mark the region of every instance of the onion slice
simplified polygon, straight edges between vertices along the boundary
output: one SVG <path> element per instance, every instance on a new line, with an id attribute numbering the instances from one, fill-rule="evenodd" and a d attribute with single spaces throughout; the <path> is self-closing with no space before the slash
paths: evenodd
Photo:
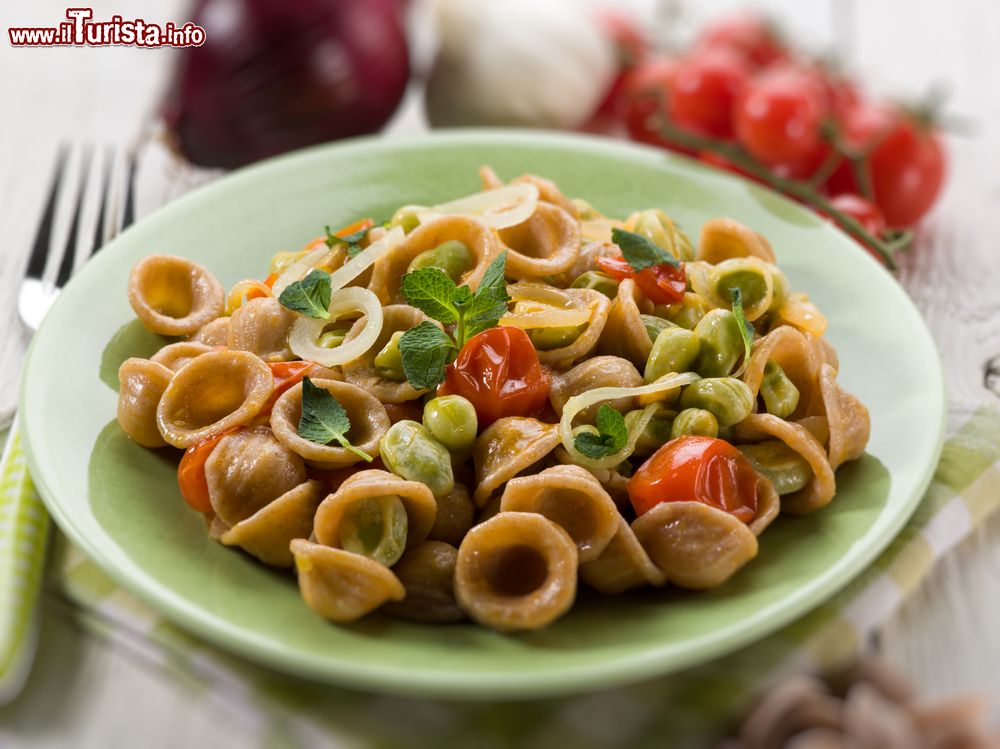
<path id="1" fill-rule="evenodd" d="M 585 302 L 579 297 L 566 293 L 562 290 L 543 284 L 526 282 L 508 285 L 508 294 L 513 302 L 523 301 L 543 304 L 560 309 L 582 308 L 586 306 Z"/>
<path id="2" fill-rule="evenodd" d="M 405 234 L 400 227 L 394 227 L 383 236 L 331 274 L 331 290 L 335 291 L 345 286 L 380 258 L 403 241 Z M 321 246 L 309 252 L 282 273 L 273 285 L 273 296 L 278 297 L 291 284 L 302 279 L 314 268 L 321 264 L 337 248 L 328 248 L 324 242 Z"/>
<path id="3" fill-rule="evenodd" d="M 381 304 L 377 296 L 366 288 L 350 287 L 332 293 L 328 318 L 314 318 L 298 316 L 292 325 L 289 335 L 289 347 L 294 354 L 302 359 L 330 367 L 341 365 L 357 359 L 375 344 L 383 326 L 383 313 Z M 321 347 L 317 343 L 325 327 L 332 322 L 354 312 L 362 312 L 366 317 L 367 323 L 357 337 L 334 348 Z"/>
<path id="4" fill-rule="evenodd" d="M 500 325 L 515 327 L 525 329 L 575 327 L 588 323 L 592 317 L 593 311 L 587 307 L 576 309 L 551 309 L 520 313 L 516 312 L 505 316 L 500 320 Z"/>
<path id="5" fill-rule="evenodd" d="M 466 215 L 477 219 L 491 228 L 498 229 L 510 227 L 524 222 L 535 212 L 539 198 L 538 186 L 528 183 L 518 183 L 476 193 L 451 201 L 433 206 L 417 214 L 421 222 L 443 215 Z"/>
<path id="6" fill-rule="evenodd" d="M 559 433 L 563 446 L 577 464 L 590 468 L 613 468 L 631 455 L 639 437 L 652 417 L 657 404 L 648 405 L 632 431 L 630 431 L 627 443 L 619 452 L 600 458 L 590 458 L 578 451 L 575 447 L 572 423 L 577 414 L 591 406 L 604 401 L 655 394 L 693 383 L 701 378 L 698 374 L 689 372 L 666 375 L 653 383 L 633 388 L 619 387 L 606 387 L 596 388 L 571 398 L 564 405 L 559 426 Z"/>

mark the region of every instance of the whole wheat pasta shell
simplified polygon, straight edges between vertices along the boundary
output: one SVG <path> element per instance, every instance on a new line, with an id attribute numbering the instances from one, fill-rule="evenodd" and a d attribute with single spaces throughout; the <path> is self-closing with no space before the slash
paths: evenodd
<path id="1" fill-rule="evenodd" d="M 145 447 L 152 448 L 161 447 L 166 444 L 157 426 L 157 413 L 158 405 L 174 374 L 172 370 L 157 362 L 139 358 L 131 358 L 123 362 L 118 371 L 119 387 L 117 410 L 117 419 L 120 426 L 133 441 Z"/>
<path id="2" fill-rule="evenodd" d="M 476 440 L 473 451 L 476 481 L 473 499 L 479 508 L 485 506 L 494 491 L 519 473 L 546 456 L 560 443 L 558 425 L 545 423 L 529 417 L 504 417 L 496 421 L 484 430 Z"/>
<path id="3" fill-rule="evenodd" d="M 590 587 L 604 594 L 611 595 L 642 587 L 663 585 L 666 581 L 664 575 L 649 557 L 626 520 L 619 515 L 617 521 L 617 529 L 611 540 L 598 557 L 590 561 L 581 563 L 579 570 L 580 579 Z"/>
<path id="4" fill-rule="evenodd" d="M 400 304 L 383 307 L 383 326 L 374 344 L 361 356 L 341 366 L 346 381 L 361 388 L 375 396 L 382 403 L 401 403 L 418 399 L 428 391 L 415 389 L 408 381 L 398 382 L 387 379 L 381 375 L 375 366 L 374 359 L 386 345 L 394 333 L 407 330 L 429 319 L 424 313 L 408 305 Z M 364 319 L 356 321 L 346 335 L 345 342 L 352 340 L 360 334 L 366 324 Z"/>
<path id="5" fill-rule="evenodd" d="M 224 306 L 224 291 L 215 277 L 204 267 L 190 260 L 171 255 L 153 254 L 145 257 L 132 269 L 128 282 L 128 301 L 145 327 L 155 333 L 172 336 L 189 335 L 222 314 Z"/>

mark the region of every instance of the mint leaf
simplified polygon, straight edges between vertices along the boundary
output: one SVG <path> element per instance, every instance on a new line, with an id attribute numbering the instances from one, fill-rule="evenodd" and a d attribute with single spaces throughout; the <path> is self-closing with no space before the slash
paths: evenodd
<path id="1" fill-rule="evenodd" d="M 401 288 L 403 296 L 410 305 L 419 309 L 432 318 L 444 323 L 452 323 L 458 321 L 459 313 L 453 302 L 456 291 L 456 284 L 444 271 L 435 267 L 427 267 L 405 274 L 402 279 Z"/>
<path id="2" fill-rule="evenodd" d="M 425 321 L 406 331 L 399 341 L 399 348 L 402 358 L 403 371 L 408 381 L 417 389 L 432 389 L 444 380 L 445 368 L 458 353 L 454 342 L 444 331 L 429 321 Z"/>
<path id="3" fill-rule="evenodd" d="M 628 441 L 628 431 L 622 414 L 618 411 L 605 403 L 599 407 L 596 419 L 596 425 L 602 438 L 606 440 L 607 444 L 616 452 L 622 449 Z"/>
<path id="4" fill-rule="evenodd" d="M 304 279 L 294 282 L 284 289 L 279 297 L 279 302 L 285 307 L 302 315 L 313 318 L 327 318 L 331 295 L 330 274 L 324 271 L 313 269 Z"/>
<path id="5" fill-rule="evenodd" d="M 612 228 L 612 240 L 620 249 L 624 258 L 634 271 L 638 272 L 657 265 L 667 264 L 677 268 L 679 261 L 670 254 L 642 235 L 617 228 Z"/>
<path id="6" fill-rule="evenodd" d="M 739 326 L 742 340 L 744 347 L 744 354 L 743 363 L 740 370 L 740 374 L 748 363 L 752 352 L 753 336 L 753 329 L 746 317 L 744 312 L 742 298 L 742 293 L 741 289 L 737 287 L 730 288 L 732 303 L 732 312 Z"/>
<path id="7" fill-rule="evenodd" d="M 503 251 L 489 266 L 483 276 L 472 299 L 464 311 L 465 324 L 463 340 L 459 342 L 461 346 L 470 338 L 482 331 L 495 326 L 507 312 L 510 299 L 507 289 L 505 275 L 506 251 Z"/>
<path id="8" fill-rule="evenodd" d="M 327 445 L 334 441 L 344 448 L 369 462 L 373 460 L 372 456 L 351 445 L 346 436 L 351 427 L 351 422 L 343 407 L 335 397 L 326 390 L 315 385 L 309 377 L 304 377 L 302 385 L 302 406 L 298 429 L 298 435 L 316 444 Z"/>
<path id="9" fill-rule="evenodd" d="M 623 417 L 618 411 L 606 404 L 601 404 L 597 414 L 596 423 L 598 434 L 583 430 L 574 437 L 574 445 L 579 452 L 590 458 L 597 459 L 612 455 L 620 451 L 626 444 L 628 440 L 628 431 Z"/>
<path id="10" fill-rule="evenodd" d="M 337 244 L 344 243 L 350 245 L 354 245 L 360 242 L 367 234 L 370 229 L 363 229 L 348 235 L 343 236 L 339 236 L 331 231 L 329 224 L 325 228 L 325 241 L 328 247 L 332 248 Z"/>

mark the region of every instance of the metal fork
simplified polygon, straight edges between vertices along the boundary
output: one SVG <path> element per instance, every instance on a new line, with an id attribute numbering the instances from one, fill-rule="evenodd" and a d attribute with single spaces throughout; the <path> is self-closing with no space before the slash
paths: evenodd
<path id="1" fill-rule="evenodd" d="M 49 192 L 18 299 L 18 311 L 23 324 L 35 331 L 70 276 L 109 240 L 126 228 L 134 220 L 134 187 L 136 161 L 131 151 L 106 147 L 96 149 L 87 145 L 64 145 L 59 150 Z"/>
<path id="2" fill-rule="evenodd" d="M 35 330 L 74 271 L 133 220 L 136 161 L 129 151 L 83 146 L 64 146 L 59 150 L 50 188 L 18 299 L 19 316 L 30 329 Z M 30 670 L 36 648 L 40 620 L 39 605 L 49 525 L 46 514 L 30 484 L 22 460 L 17 416 L 14 418 L 6 448 L 0 459 L 0 545 L 0 600 L 0 706 L 17 696 Z"/>

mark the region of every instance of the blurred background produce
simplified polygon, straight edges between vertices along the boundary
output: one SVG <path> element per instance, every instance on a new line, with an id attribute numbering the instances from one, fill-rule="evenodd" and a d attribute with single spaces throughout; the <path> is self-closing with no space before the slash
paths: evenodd
<path id="1" fill-rule="evenodd" d="M 403 100 L 411 69 L 406 27 L 427 32 L 424 54 L 414 53 L 414 85 L 422 86 L 426 118 L 431 127 L 498 126 L 578 130 L 634 140 L 685 155 L 767 184 L 810 206 L 851 234 L 883 263 L 893 267 L 895 252 L 910 245 L 912 230 L 934 205 L 945 178 L 946 156 L 937 124 L 941 101 L 937 94 L 911 107 L 870 93 L 860 78 L 846 73 L 845 49 L 809 50 L 795 28 L 785 28 L 759 11 L 737 9 L 716 15 L 691 31 L 680 28 L 677 2 L 660 2 L 653 20 L 623 6 L 576 0 L 504 0 L 433 0 L 411 4 L 400 0 L 296 0 L 201 0 L 194 8 L 194 20 L 207 28 L 207 44 L 182 52 L 162 111 L 174 145 L 198 165 L 231 168 L 298 147 L 381 130 Z M 831 11 L 849 34 L 851 2 L 832 4 Z"/>

